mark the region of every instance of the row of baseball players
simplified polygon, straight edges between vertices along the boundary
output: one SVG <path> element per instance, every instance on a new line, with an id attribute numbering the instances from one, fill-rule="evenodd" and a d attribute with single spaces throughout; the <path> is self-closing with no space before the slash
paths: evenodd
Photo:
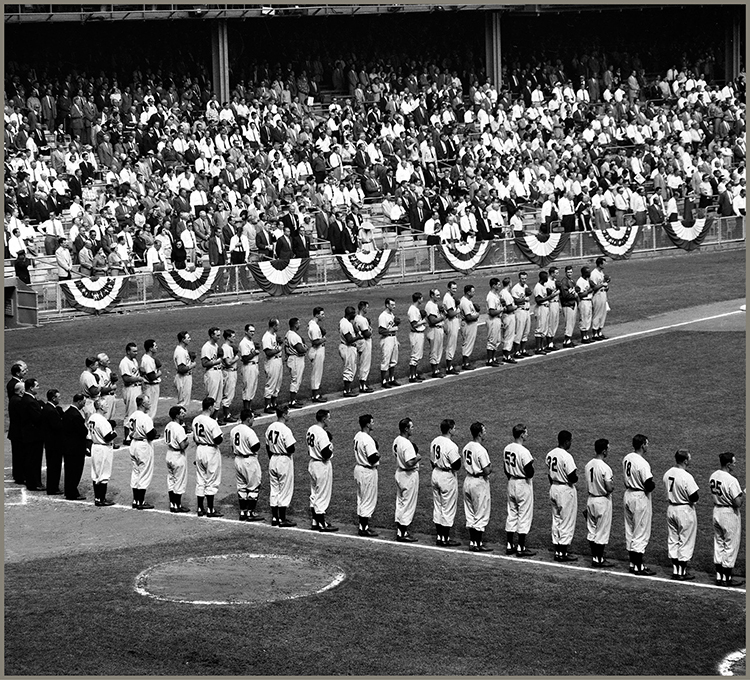
<path id="1" fill-rule="evenodd" d="M 429 460 L 432 468 L 433 512 L 437 546 L 460 546 L 450 535 L 458 503 L 458 470 L 464 469 L 463 495 L 466 524 L 470 537 L 469 550 L 476 552 L 493 551 L 483 540 L 490 517 L 491 501 L 489 477 L 494 469 L 484 442 L 487 427 L 479 421 L 470 426 L 471 440 L 459 451 L 454 420 L 440 422 L 440 434 L 430 443 Z M 633 437 L 633 451 L 623 458 L 625 540 L 631 574 L 654 575 L 643 560 L 650 537 L 652 518 L 651 494 L 657 488 L 646 456 L 649 446 L 648 438 L 640 433 Z M 673 580 L 692 580 L 686 568 L 694 553 L 697 526 L 695 505 L 699 497 L 697 482 L 687 470 L 692 454 L 681 448 L 675 454 L 675 463 L 662 477 L 667 500 L 668 553 L 673 565 Z M 522 557 L 534 555 L 525 542 L 533 520 L 534 459 L 525 444 L 530 432 L 522 423 L 512 427 L 513 441 L 503 449 L 502 461 L 507 483 L 506 554 Z M 732 573 L 740 547 L 742 506 L 745 493 L 732 473 L 736 458 L 731 452 L 719 455 L 720 468 L 710 476 L 709 487 L 713 498 L 714 558 L 717 585 L 736 586 Z M 558 445 L 545 455 L 552 512 L 551 534 L 556 562 L 577 561 L 569 551 L 576 527 L 578 470 L 570 451 L 573 435 L 564 429 L 558 433 Z M 609 440 L 599 438 L 594 445 L 595 456 L 585 465 L 584 476 L 588 497 L 584 512 L 593 568 L 612 568 L 604 555 L 610 536 L 612 517 L 613 470 L 606 462 Z M 268 426 L 263 437 L 269 460 L 269 503 L 274 527 L 296 526 L 286 515 L 294 490 L 294 463 L 296 440 L 288 424 L 289 405 L 275 407 L 276 420 Z M 192 438 L 195 444 L 197 516 L 220 517 L 213 500 L 221 482 L 223 434 L 214 416 L 216 405 L 212 397 L 204 398 L 201 413 L 192 421 Z M 338 530 L 325 520 L 332 493 L 334 447 L 329 429 L 331 411 L 320 408 L 305 435 L 309 459 L 311 528 L 325 532 Z M 261 484 L 260 439 L 253 429 L 254 413 L 246 407 L 228 436 L 234 457 L 240 521 L 262 521 L 256 510 Z M 409 530 L 418 502 L 420 453 L 413 440 L 414 422 L 404 417 L 391 447 L 396 461 L 396 541 L 416 542 Z M 372 435 L 376 423 L 372 414 L 363 414 L 353 441 L 359 536 L 377 536 L 369 524 L 378 502 L 379 445 Z M 143 499 L 153 476 L 153 440 L 157 435 L 148 412 L 148 397 L 139 396 L 137 411 L 130 417 L 133 508 L 151 508 Z M 189 439 L 184 424 L 185 408 L 177 406 L 170 408 L 170 421 L 163 434 L 167 447 L 168 488 L 171 512 L 190 512 L 180 501 L 187 488 L 187 450 Z M 92 441 L 92 477 L 95 484 L 106 484 L 111 473 L 113 429 L 96 399 L 96 413 L 88 420 Z M 112 504 L 104 498 L 97 498 L 97 505 Z"/>

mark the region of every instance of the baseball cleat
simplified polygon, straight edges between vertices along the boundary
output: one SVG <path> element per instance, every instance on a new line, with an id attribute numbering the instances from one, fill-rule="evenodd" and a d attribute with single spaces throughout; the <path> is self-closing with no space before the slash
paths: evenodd
<path id="1" fill-rule="evenodd" d="M 293 527 L 297 526 L 297 523 L 290 520 L 284 520 L 279 522 L 278 526 L 284 528 Z"/>
<path id="2" fill-rule="evenodd" d="M 289 403 L 289 407 L 291 408 L 298 409 L 303 408 L 303 404 L 296 400 Z"/>
<path id="3" fill-rule="evenodd" d="M 238 422 L 238 418 L 235 417 L 231 415 L 229 415 L 225 418 L 225 422 L 228 423 L 234 423 Z"/>
<path id="4" fill-rule="evenodd" d="M 103 500 L 99 500 L 95 501 L 95 506 L 98 507 L 107 507 L 115 505 L 116 504 L 112 501 L 107 499 Z"/>
<path id="5" fill-rule="evenodd" d="M 446 547 L 455 547 L 460 546 L 462 545 L 460 541 L 453 540 L 451 539 L 446 540 L 448 541 L 444 541 L 442 545 Z"/>
<path id="6" fill-rule="evenodd" d="M 176 512 L 179 513 L 188 513 L 190 512 L 190 508 L 185 506 L 181 506 L 177 508 L 176 507 Z"/>
<path id="7" fill-rule="evenodd" d="M 528 550 L 529 549 L 524 548 L 523 550 L 517 550 L 515 554 L 519 557 L 528 557 L 536 555 L 536 552 Z"/>
<path id="8" fill-rule="evenodd" d="M 241 522 L 247 521 L 247 519 L 246 515 L 242 514 L 240 514 L 238 518 Z"/>
<path id="9" fill-rule="evenodd" d="M 137 509 L 142 510 L 147 510 L 154 509 L 154 507 L 152 504 L 143 502 L 145 503 L 138 504 Z"/>
<path id="10" fill-rule="evenodd" d="M 382 388 L 385 389 L 389 389 L 393 386 L 389 383 L 382 383 Z"/>
<path id="11" fill-rule="evenodd" d="M 417 542 L 417 538 L 416 538 L 411 535 L 407 533 L 402 536 L 397 535 L 396 537 L 396 541 L 401 542 L 407 542 L 411 543 L 413 542 Z"/>
<path id="12" fill-rule="evenodd" d="M 517 551 L 517 549 L 515 548 L 511 549 L 507 549 L 506 547 L 506 555 L 515 555 Z"/>
<path id="13" fill-rule="evenodd" d="M 257 513 L 251 512 L 246 516 L 246 520 L 249 522 L 261 521 L 265 518 Z"/>
<path id="14" fill-rule="evenodd" d="M 644 566 L 640 570 L 636 570 L 634 573 L 637 575 L 649 576 L 653 576 L 656 575 L 656 572 Z"/>
<path id="15" fill-rule="evenodd" d="M 360 388 L 360 393 L 372 393 L 374 390 L 370 386 L 366 385 Z"/>
<path id="16" fill-rule="evenodd" d="M 578 558 L 574 556 L 570 555 L 561 555 L 559 556 L 555 556 L 555 561 L 560 562 L 574 562 L 578 560 Z"/>
<path id="17" fill-rule="evenodd" d="M 722 582 L 723 587 L 740 587 L 744 585 L 743 581 L 736 580 L 732 580 L 730 581 Z"/>
<path id="18" fill-rule="evenodd" d="M 493 548 L 483 544 L 477 547 L 477 551 L 480 552 L 491 552 L 494 550 Z"/>
<path id="19" fill-rule="evenodd" d="M 209 511 L 206 513 L 206 517 L 211 518 L 223 517 L 224 515 L 220 511 L 216 510 L 211 510 L 213 511 Z"/>
<path id="20" fill-rule="evenodd" d="M 686 573 L 681 576 L 681 580 L 684 581 L 688 581 L 693 580 L 695 579 L 695 575 L 691 573 Z"/>
<path id="21" fill-rule="evenodd" d="M 409 383 L 416 383 L 421 382 L 416 378 L 409 378 Z"/>
<path id="22" fill-rule="evenodd" d="M 368 528 L 364 530 L 360 529 L 358 531 L 358 535 L 360 536 L 371 537 L 378 536 L 378 533 Z"/>
<path id="23" fill-rule="evenodd" d="M 279 520 L 276 518 L 272 518 L 271 523 L 272 526 L 279 526 Z"/>
<path id="24" fill-rule="evenodd" d="M 616 565 L 605 560 L 603 562 L 597 563 L 592 563 L 593 568 L 608 568 L 612 569 L 616 568 Z"/>
<path id="25" fill-rule="evenodd" d="M 331 525 L 329 524 L 324 524 L 326 525 L 321 525 L 318 530 L 321 532 L 335 532 L 339 531 L 339 528 Z"/>
<path id="26" fill-rule="evenodd" d="M 202 517 L 206 515 L 206 511 L 202 508 L 198 508 L 196 512 L 196 513 L 198 517 Z"/>
<path id="27" fill-rule="evenodd" d="M 389 383 L 391 387 L 400 387 L 401 385 L 402 384 L 394 380 Z"/>

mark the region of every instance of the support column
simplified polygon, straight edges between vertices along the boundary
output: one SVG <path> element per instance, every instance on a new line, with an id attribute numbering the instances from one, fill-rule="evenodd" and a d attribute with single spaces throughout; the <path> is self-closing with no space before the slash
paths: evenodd
<path id="1" fill-rule="evenodd" d="M 212 70 L 213 90 L 216 94 L 220 102 L 228 101 L 230 92 L 229 85 L 229 58 L 227 25 L 226 20 L 221 19 L 215 21 L 212 26 Z"/>
<path id="2" fill-rule="evenodd" d="M 742 40 L 740 19 L 734 11 L 726 27 L 725 38 L 725 80 L 729 81 L 735 79 L 740 73 Z"/>
<path id="3" fill-rule="evenodd" d="M 496 85 L 499 92 L 502 85 L 501 40 L 501 15 L 499 11 L 486 11 L 485 33 L 486 70 L 488 78 Z"/>

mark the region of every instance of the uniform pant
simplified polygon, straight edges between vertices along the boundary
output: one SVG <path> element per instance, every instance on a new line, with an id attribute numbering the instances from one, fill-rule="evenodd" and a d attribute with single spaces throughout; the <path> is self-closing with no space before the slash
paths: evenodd
<path id="1" fill-rule="evenodd" d="M 114 419 L 116 402 L 114 394 L 110 394 L 100 398 L 104 405 L 104 409 L 103 416 L 109 420 Z"/>
<path id="2" fill-rule="evenodd" d="M 221 454 L 219 448 L 215 446 L 202 445 L 198 445 L 196 449 L 196 496 L 200 497 L 207 496 L 212 496 L 216 494 L 221 483 L 222 469 Z"/>
<path id="3" fill-rule="evenodd" d="M 372 359 L 372 339 L 368 339 L 357 342 L 359 380 L 365 382 L 368 380 Z"/>
<path id="4" fill-rule="evenodd" d="M 243 401 L 252 401 L 254 398 L 257 391 L 259 372 L 259 366 L 257 362 L 251 362 L 242 366 L 243 387 L 242 392 L 242 397 Z"/>
<path id="5" fill-rule="evenodd" d="M 371 517 L 375 510 L 378 498 L 378 469 L 356 465 L 354 469 L 354 477 L 357 489 L 357 515 L 361 517 Z"/>
<path id="6" fill-rule="evenodd" d="M 530 315 L 529 310 L 519 308 L 515 312 L 515 337 L 514 342 L 517 344 L 528 340 L 530 329 Z"/>
<path id="7" fill-rule="evenodd" d="M 484 531 L 489 522 L 491 507 L 491 500 L 489 479 L 482 477 L 478 477 L 467 475 L 464 480 L 463 490 L 464 494 L 464 508 L 467 528 L 480 531 Z"/>
<path id="8" fill-rule="evenodd" d="M 458 486 L 458 482 L 457 475 L 451 470 L 446 470 L 439 468 L 433 468 L 431 478 L 431 483 L 433 495 L 433 522 L 439 525 L 452 527 L 454 523 L 457 508 Z"/>
<path id="9" fill-rule="evenodd" d="M 592 300 L 581 300 L 578 305 L 579 313 L 579 327 L 582 332 L 588 332 L 592 326 Z"/>
<path id="10" fill-rule="evenodd" d="M 305 356 L 289 356 L 287 359 L 287 365 L 290 371 L 290 375 L 291 379 L 289 388 L 291 392 L 296 394 L 300 388 L 305 367 Z"/>
<path id="11" fill-rule="evenodd" d="M 168 491 L 180 495 L 185 494 L 187 487 L 187 458 L 185 452 L 168 449 L 166 455 L 167 477 L 167 483 Z"/>
<path id="12" fill-rule="evenodd" d="M 44 448 L 44 441 L 25 442 L 23 446 L 24 460 L 24 477 L 27 488 L 37 488 L 42 486 L 42 472 L 41 472 Z"/>
<path id="13" fill-rule="evenodd" d="M 644 553 L 648 544 L 651 532 L 652 506 L 651 497 L 642 491 L 627 489 L 624 494 L 624 514 L 626 549 L 633 552 Z"/>
<path id="14" fill-rule="evenodd" d="M 294 489 L 294 470 L 292 458 L 286 455 L 273 455 L 270 459 L 268 472 L 270 489 L 269 500 L 270 507 L 288 507 L 291 502 Z"/>
<path id="15" fill-rule="evenodd" d="M 410 350 L 410 357 L 409 366 L 417 366 L 419 362 L 423 357 L 424 351 L 424 344 L 425 336 L 424 332 L 409 332 Z"/>
<path id="16" fill-rule="evenodd" d="M 444 321 L 445 345 L 444 343 L 446 361 L 452 361 L 454 358 L 458 340 L 459 322 L 458 318 L 448 319 Z"/>
<path id="17" fill-rule="evenodd" d="M 675 559 L 681 562 L 687 562 L 693 557 L 697 530 L 696 510 L 690 505 L 669 505 L 667 511 L 668 543 L 668 552 L 670 559 Z"/>
<path id="18" fill-rule="evenodd" d="M 397 469 L 395 475 L 397 490 L 396 498 L 395 519 L 395 523 L 405 526 L 409 526 L 413 519 L 416 509 L 419 484 L 419 475 L 418 470 L 409 470 Z"/>
<path id="19" fill-rule="evenodd" d="M 502 339 L 502 320 L 500 316 L 488 317 L 487 324 L 487 350 L 494 351 L 500 347 Z"/>
<path id="20" fill-rule="evenodd" d="M 204 385 L 207 397 L 212 397 L 215 401 L 215 405 L 219 405 L 221 401 L 223 389 L 223 373 L 220 369 L 214 368 L 210 368 L 205 371 L 204 376 Z"/>
<path id="21" fill-rule="evenodd" d="M 573 335 L 575 329 L 575 325 L 577 314 L 577 304 L 572 307 L 567 306 L 563 307 L 563 311 L 565 323 L 565 331 L 564 333 L 566 337 L 571 338 Z"/>
<path id="22" fill-rule="evenodd" d="M 741 530 L 741 513 L 739 509 L 726 506 L 715 506 L 713 512 L 714 548 L 714 563 L 726 568 L 733 568 L 737 558 L 740 546 Z"/>
<path id="23" fill-rule="evenodd" d="M 440 363 L 442 355 L 445 335 L 442 327 L 433 327 L 426 330 L 426 339 L 430 344 L 429 363 L 432 365 L 436 365 Z"/>
<path id="24" fill-rule="evenodd" d="M 555 301 L 550 303 L 549 310 L 548 331 L 548 335 L 553 338 L 556 334 L 559 326 L 560 312 L 560 302 Z"/>
<path id="25" fill-rule="evenodd" d="M 177 395 L 177 401 L 176 405 L 184 408 L 188 410 L 190 405 L 192 393 L 192 374 L 178 374 L 175 375 L 174 382 Z"/>
<path id="26" fill-rule="evenodd" d="M 507 352 L 511 352 L 515 341 L 516 317 L 515 313 L 502 313 L 502 349 Z"/>
<path id="27" fill-rule="evenodd" d="M 125 406 L 125 413 L 124 420 L 125 420 L 136 411 L 137 407 L 136 401 L 136 397 L 142 394 L 141 386 L 129 386 L 123 387 L 122 395 Z"/>
<path id="28" fill-rule="evenodd" d="M 221 404 L 223 407 L 230 408 L 234 400 L 236 390 L 237 376 L 237 370 L 224 370 L 223 373 L 222 398 Z"/>
<path id="29" fill-rule="evenodd" d="M 319 347 L 312 347 L 309 351 L 309 356 L 311 363 L 311 369 L 310 382 L 311 390 L 315 391 L 319 390 L 322 380 L 324 363 L 325 361 L 325 349 L 324 345 Z"/>
<path id="30" fill-rule="evenodd" d="M 250 499 L 257 500 L 258 498 L 262 475 L 260 463 L 257 456 L 250 456 L 246 457 L 236 454 L 234 463 L 236 476 L 236 484 L 239 498 L 245 500 Z"/>
<path id="31" fill-rule="evenodd" d="M 150 385 L 144 384 L 142 389 L 144 397 L 147 396 L 150 398 L 150 407 L 147 413 L 152 419 L 155 419 L 157 411 L 160 392 L 160 384 Z"/>
<path id="32" fill-rule="evenodd" d="M 153 446 L 150 442 L 143 440 L 132 440 L 130 446 L 130 456 L 132 464 L 131 481 L 131 488 L 136 489 L 147 489 L 152 481 L 154 469 L 154 455 Z"/>
<path id="33" fill-rule="evenodd" d="M 605 496 L 593 496 L 589 495 L 587 502 L 587 540 L 599 544 L 604 545 L 608 544 L 610 535 L 612 520 L 612 502 L 611 497 Z"/>
<path id="34" fill-rule="evenodd" d="M 357 361 L 357 351 L 354 345 L 339 344 L 339 354 L 343 362 L 342 378 L 344 382 L 350 382 L 354 380 Z"/>
<path id="35" fill-rule="evenodd" d="M 476 321 L 468 322 L 462 320 L 460 324 L 462 340 L 462 357 L 470 357 L 473 351 L 476 340 L 478 323 Z"/>
<path id="36" fill-rule="evenodd" d="M 551 536 L 553 545 L 570 545 L 573 539 L 576 524 L 577 502 L 577 492 L 575 488 L 564 484 L 551 484 L 549 495 L 552 508 Z"/>
<path id="37" fill-rule="evenodd" d="M 308 471 L 310 478 L 310 506 L 316 514 L 325 513 L 330 503 L 332 491 L 332 466 L 330 460 L 326 461 L 322 461 L 311 458 L 308 465 Z"/>
<path id="38" fill-rule="evenodd" d="M 380 371 L 387 371 L 388 369 L 396 366 L 398 362 L 398 352 L 399 346 L 396 336 L 387 336 L 380 339 L 381 355 Z"/>
<path id="39" fill-rule="evenodd" d="M 93 484 L 107 483 L 111 477 L 113 458 L 113 450 L 112 445 L 92 444 L 91 453 L 91 476 Z"/>
<path id="40" fill-rule="evenodd" d="M 601 290 L 594 294 L 592 302 L 592 325 L 593 329 L 600 330 L 604 328 L 607 314 L 607 295 L 606 291 Z"/>
<path id="41" fill-rule="evenodd" d="M 264 399 L 270 399 L 279 395 L 281 387 L 283 374 L 283 365 L 280 356 L 276 356 L 266 360 L 265 364 L 266 382 L 264 393 Z"/>
<path id="42" fill-rule="evenodd" d="M 64 466 L 64 494 L 67 499 L 76 499 L 80 494 L 78 488 L 83 472 L 85 460 L 85 448 L 66 447 L 63 454 Z"/>
<path id="43" fill-rule="evenodd" d="M 58 490 L 60 485 L 63 455 L 63 446 L 58 442 L 45 442 L 46 478 L 46 485 L 48 493 Z"/>
<path id="44" fill-rule="evenodd" d="M 535 337 L 546 337 L 549 333 L 549 307 L 544 303 L 536 307 L 536 325 L 534 333 Z"/>
<path id="45" fill-rule="evenodd" d="M 508 480 L 507 493 L 507 507 L 506 532 L 516 532 L 520 534 L 528 534 L 533 520 L 533 485 L 531 479 L 518 479 L 512 478 Z"/>

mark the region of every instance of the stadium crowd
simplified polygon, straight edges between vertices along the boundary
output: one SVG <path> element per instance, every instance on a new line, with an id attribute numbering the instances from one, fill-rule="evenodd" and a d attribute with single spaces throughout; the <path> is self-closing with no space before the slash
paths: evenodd
<path id="1" fill-rule="evenodd" d="M 711 207 L 721 216 L 745 215 L 745 74 L 719 87 L 712 78 L 711 58 L 669 69 L 648 82 L 637 56 L 614 68 L 596 51 L 566 65 L 548 60 L 522 66 L 512 61 L 501 88 L 472 72 L 443 69 L 437 61 L 408 62 L 396 71 L 386 60 L 335 60 L 332 67 L 313 58 L 296 70 L 257 62 L 246 79 L 235 84 L 228 102 L 218 100 L 203 69 L 194 75 L 136 70 L 131 76 L 71 73 L 52 82 L 12 65 L 5 92 L 5 247 L 23 279 L 35 255 L 54 255 L 60 278 L 125 274 L 140 266 L 152 270 L 247 262 L 259 259 L 306 257 L 329 244 L 333 254 L 373 248 L 373 220 L 408 231 L 432 244 L 512 236 L 523 231 L 527 211 L 540 231 L 601 229 L 630 222 L 641 225 L 677 218 L 680 200 L 690 194 L 700 209 Z M 330 73 L 334 96 L 322 105 L 323 73 Z"/>

